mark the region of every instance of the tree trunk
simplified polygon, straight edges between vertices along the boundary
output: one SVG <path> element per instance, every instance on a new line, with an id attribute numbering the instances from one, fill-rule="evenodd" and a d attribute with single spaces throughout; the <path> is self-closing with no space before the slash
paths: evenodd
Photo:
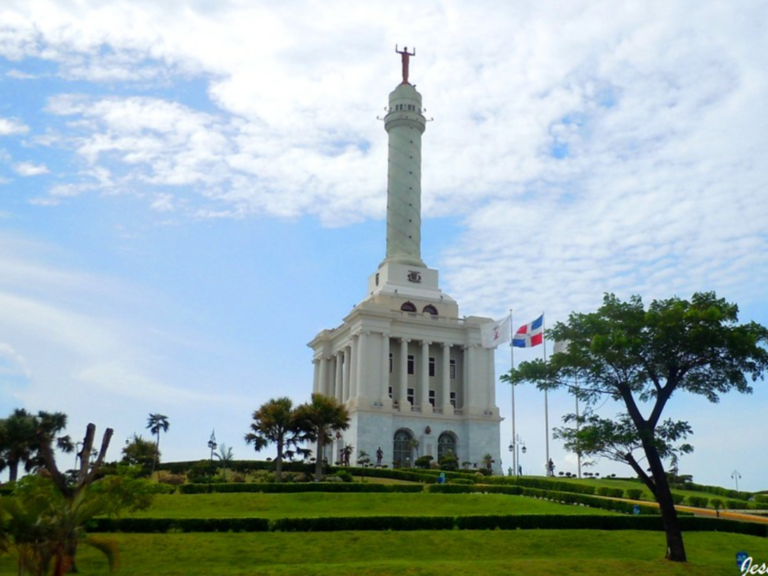
<path id="1" fill-rule="evenodd" d="M 677 515 L 669 484 L 660 458 L 654 445 L 648 444 L 645 448 L 647 459 L 651 469 L 656 490 L 656 498 L 659 505 L 666 537 L 667 545 L 666 558 L 671 561 L 680 562 L 687 562 L 687 559 L 679 519 Z"/>
<path id="2" fill-rule="evenodd" d="M 8 461 L 9 477 L 9 482 L 16 482 L 18 475 L 18 471 L 19 461 Z"/>
<path id="3" fill-rule="evenodd" d="M 275 476 L 276 474 L 275 482 L 279 484 L 282 480 L 282 463 L 283 449 L 282 445 L 278 443 L 277 450 L 277 456 L 275 462 Z"/>
<path id="4" fill-rule="evenodd" d="M 322 435 L 319 435 L 317 443 L 316 457 L 315 470 L 315 478 L 317 481 L 321 481 L 323 476 L 323 451 L 324 445 Z"/>

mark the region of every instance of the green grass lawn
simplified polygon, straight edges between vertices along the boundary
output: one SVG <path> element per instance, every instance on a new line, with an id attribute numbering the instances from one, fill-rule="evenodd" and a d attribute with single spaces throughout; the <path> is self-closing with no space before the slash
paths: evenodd
<path id="1" fill-rule="evenodd" d="M 258 517 L 269 518 L 343 516 L 412 516 L 417 515 L 444 516 L 500 514 L 612 514 L 604 510 L 558 504 L 531 498 L 499 494 L 361 493 L 299 493 L 277 494 L 245 493 L 215 493 L 192 495 L 157 495 L 151 509 L 132 515 L 138 517 L 179 518 L 225 518 Z"/>
<path id="2" fill-rule="evenodd" d="M 116 574 L 126 576 L 285 576 L 290 575 L 313 576 L 486 576 L 490 574 L 552 576 L 642 575 L 675 576 L 711 576 L 736 575 L 735 552 L 745 549 L 759 563 L 768 562 L 768 540 L 754 537 L 715 533 L 691 533 L 684 536 L 690 563 L 683 565 L 664 561 L 664 536 L 662 532 L 520 530 L 514 531 L 376 532 L 219 534 L 109 535 L 118 543 L 121 553 L 121 568 Z M 84 576 L 109 574 L 106 563 L 93 549 L 83 547 L 79 556 L 80 573 Z M 15 574 L 7 558 L 1 558 L 0 576 Z"/>

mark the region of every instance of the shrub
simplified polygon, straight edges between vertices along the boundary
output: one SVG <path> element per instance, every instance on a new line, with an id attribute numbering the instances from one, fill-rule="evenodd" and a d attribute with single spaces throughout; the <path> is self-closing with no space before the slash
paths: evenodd
<path id="1" fill-rule="evenodd" d="M 688 504 L 693 507 L 706 508 L 709 502 L 709 499 L 704 497 L 690 496 L 688 498 Z"/>
<path id="2" fill-rule="evenodd" d="M 201 460 L 193 465 L 189 470 L 187 474 L 187 480 L 192 483 L 199 483 L 212 482 L 217 470 L 217 468 L 215 464 L 208 460 Z"/>
<path id="3" fill-rule="evenodd" d="M 245 475 L 241 473 L 234 473 L 229 476 L 229 481 L 235 483 L 244 483 L 245 481 Z"/>
<path id="4" fill-rule="evenodd" d="M 434 458 L 430 455 L 425 455 L 417 458 L 414 462 L 414 466 L 419 469 L 429 469 L 431 462 Z"/>
<path id="5" fill-rule="evenodd" d="M 339 471 L 335 473 L 335 477 L 341 478 L 343 482 L 353 482 L 353 479 L 352 474 L 346 471 Z"/>
<path id="6" fill-rule="evenodd" d="M 671 494 L 673 501 L 674 504 L 682 504 L 685 499 L 685 495 L 673 492 Z"/>
<path id="7" fill-rule="evenodd" d="M 641 489 L 626 489 L 625 493 L 628 499 L 637 500 L 641 499 L 643 492 Z"/>
<path id="8" fill-rule="evenodd" d="M 621 489 L 611 488 L 602 486 L 597 488 L 597 494 L 603 496 L 609 497 L 622 498 L 625 492 Z"/>
<path id="9" fill-rule="evenodd" d="M 175 474 L 164 471 L 160 471 L 158 474 L 158 482 L 164 484 L 173 486 L 177 486 L 186 483 L 186 477 L 181 474 Z"/>
<path id="10" fill-rule="evenodd" d="M 716 498 L 714 498 L 710 500 L 710 505 L 717 510 L 723 509 L 724 507 L 724 503 L 722 499 Z"/>

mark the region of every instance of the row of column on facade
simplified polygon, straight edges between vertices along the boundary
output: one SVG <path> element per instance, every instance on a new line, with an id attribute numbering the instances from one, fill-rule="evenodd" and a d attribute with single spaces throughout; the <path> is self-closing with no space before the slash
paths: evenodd
<path id="1" fill-rule="evenodd" d="M 477 345 L 462 346 L 462 376 L 456 391 L 452 393 L 451 381 L 458 378 L 456 362 L 451 356 L 452 343 L 442 343 L 440 379 L 439 388 L 431 389 L 430 382 L 437 373 L 436 367 L 437 359 L 431 362 L 430 349 L 432 342 L 422 339 L 416 349 L 412 349 L 412 340 L 405 338 L 397 338 L 399 347 L 399 365 L 394 367 L 393 356 L 390 352 L 391 338 L 385 334 L 375 334 L 382 339 L 381 353 L 374 356 L 379 366 L 368 366 L 371 357 L 363 352 L 367 350 L 367 339 L 371 336 L 371 332 L 360 332 L 351 337 L 348 344 L 330 356 L 323 356 L 315 359 L 315 377 L 314 390 L 333 397 L 343 403 L 361 396 L 370 398 L 375 406 L 384 406 L 388 399 L 394 400 L 393 405 L 403 411 L 433 412 L 446 414 L 461 413 L 456 403 L 461 402 L 462 407 L 468 405 L 470 398 L 469 374 L 474 363 Z M 417 406 L 415 390 L 409 388 L 409 375 L 416 375 L 420 402 Z M 396 379 L 396 391 L 390 384 L 390 373 L 400 376 Z M 415 362 L 416 354 L 410 354 L 419 350 L 420 362 Z M 437 404 L 437 394 L 440 390 L 440 405 Z M 414 369 L 418 363 L 419 375 Z"/>

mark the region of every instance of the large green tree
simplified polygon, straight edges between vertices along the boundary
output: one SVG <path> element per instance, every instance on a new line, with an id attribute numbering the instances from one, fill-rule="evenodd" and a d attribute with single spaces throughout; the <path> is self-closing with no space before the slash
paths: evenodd
<path id="1" fill-rule="evenodd" d="M 133 439 L 127 440 L 122 450 L 123 457 L 122 462 L 128 465 L 141 467 L 142 475 L 146 476 L 150 475 L 150 471 L 153 464 L 159 457 L 157 445 L 153 442 L 144 438 L 140 435 L 134 434 Z"/>
<path id="2" fill-rule="evenodd" d="M 155 457 L 152 463 L 152 467 L 151 472 L 154 473 L 160 453 L 159 448 L 160 436 L 160 432 L 167 432 L 169 425 L 168 417 L 159 413 L 149 413 L 148 420 L 146 428 L 156 437 L 156 446 Z"/>
<path id="3" fill-rule="evenodd" d="M 317 393 L 313 393 L 310 402 L 301 405 L 297 410 L 297 414 L 301 427 L 304 431 L 304 440 L 317 443 L 315 476 L 318 481 L 322 478 L 323 470 L 323 455 L 325 445 L 332 441 L 332 433 L 349 428 L 349 414 L 345 407 L 338 402 L 335 398 Z"/>
<path id="4" fill-rule="evenodd" d="M 27 472 L 43 467 L 43 463 L 40 451 L 42 438 L 55 443 L 59 449 L 65 452 L 71 452 L 74 448 L 68 435 L 55 437 L 66 428 L 67 416 L 60 412 L 51 412 L 40 411 L 35 415 L 23 409 L 15 409 L 8 417 L 0 421 L 0 469 L 7 467 L 9 471 L 9 481 L 17 481 L 19 468 L 22 464 Z"/>
<path id="5" fill-rule="evenodd" d="M 559 430 L 568 448 L 583 455 L 607 457 L 628 464 L 654 495 L 659 505 L 666 534 L 667 558 L 673 561 L 687 561 L 683 539 L 663 463 L 664 459 L 693 449 L 683 442 L 692 430 L 686 421 L 661 420 L 664 410 L 674 393 L 686 392 L 703 396 L 713 403 L 718 402 L 721 394 L 734 390 L 743 393 L 751 393 L 750 381 L 761 379 L 768 365 L 768 329 L 756 323 L 738 324 L 738 307 L 709 292 L 694 294 L 690 300 L 676 298 L 654 301 L 645 309 L 640 296 L 633 296 L 626 303 L 610 293 L 605 295 L 602 306 L 594 313 L 572 313 L 566 323 L 558 323 L 547 332 L 548 339 L 568 344 L 564 352 L 553 354 L 548 363 L 539 360 L 524 363 L 501 378 L 512 384 L 534 383 L 541 389 L 567 388 L 589 407 L 608 396 L 622 407 L 618 417 L 606 418 L 589 409 L 578 421 L 578 428 Z M 566 420 L 576 421 L 575 414 Z"/>
<path id="6" fill-rule="evenodd" d="M 245 438 L 246 443 L 252 445 L 257 453 L 271 444 L 275 444 L 277 453 L 275 464 L 276 482 L 282 482 L 282 467 L 283 457 L 294 454 L 294 449 L 298 450 L 298 444 L 303 440 L 303 431 L 299 426 L 295 410 L 291 399 L 287 397 L 272 399 L 260 406 L 253 414 L 253 421 L 250 426 L 250 432 L 246 433 Z"/>

